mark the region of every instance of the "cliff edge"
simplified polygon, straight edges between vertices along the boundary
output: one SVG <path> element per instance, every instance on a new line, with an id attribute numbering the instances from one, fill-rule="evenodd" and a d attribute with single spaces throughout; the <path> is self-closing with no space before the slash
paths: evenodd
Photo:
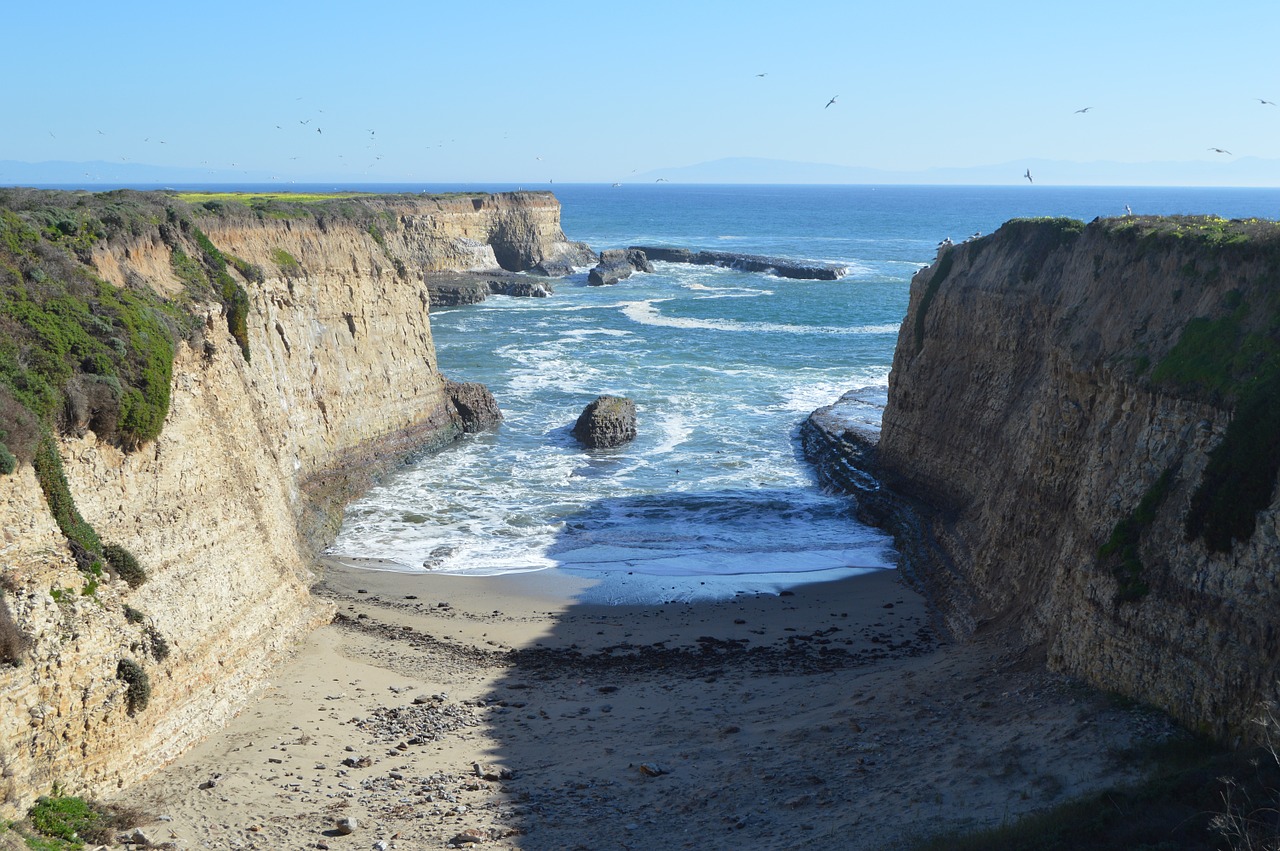
<path id="1" fill-rule="evenodd" d="M 343 505 L 378 473 L 409 455 L 456 439 L 466 426 L 439 372 L 429 324 L 428 276 L 441 271 L 520 269 L 579 250 L 560 231 L 558 201 L 548 193 L 447 196 L 336 197 L 310 200 L 247 196 L 188 198 L 159 193 L 62 193 L 7 190 L 0 197 L 0 441 L 0 634 L 0 810 L 13 815 L 56 785 L 62 792 L 96 794 L 141 780 L 235 714 L 299 638 L 332 614 L 308 595 L 314 553 L 335 531 Z"/>
<path id="2" fill-rule="evenodd" d="M 818 412 L 802 429 L 805 446 L 828 482 L 854 492 L 866 515 L 896 531 L 907 570 L 933 593 L 948 624 L 958 633 L 1004 627 L 1047 654 L 1049 665 L 1165 710 L 1189 725 L 1229 741 L 1245 733 L 1262 702 L 1279 700 L 1280 509 L 1275 486 L 1280 449 L 1280 226 L 1273 222 L 1131 217 L 1107 220 L 1015 220 L 988 237 L 941 249 L 936 260 L 912 280 L 908 313 L 900 330 L 880 436 L 841 422 L 837 408 Z"/>

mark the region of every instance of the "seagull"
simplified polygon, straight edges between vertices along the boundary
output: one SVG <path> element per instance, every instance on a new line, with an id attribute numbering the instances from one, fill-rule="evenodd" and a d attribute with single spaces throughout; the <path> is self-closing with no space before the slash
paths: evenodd
<path id="1" fill-rule="evenodd" d="M 1211 147 L 1207 149 L 1207 150 L 1223 154 L 1232 155 L 1230 151 L 1215 147 Z"/>
<path id="2" fill-rule="evenodd" d="M 1030 171 L 1028 167 L 1024 175 L 1030 184 L 1034 182 Z"/>
<path id="3" fill-rule="evenodd" d="M 828 107 L 837 101 L 838 96 L 834 96 L 825 104 L 824 109 Z"/>
<path id="4" fill-rule="evenodd" d="M 1081 109 L 1075 110 L 1074 114 L 1081 114 L 1086 113 L 1093 108 L 1091 107 L 1086 107 Z"/>
<path id="5" fill-rule="evenodd" d="M 656 182 L 666 182 L 668 181 L 664 178 L 659 178 L 654 181 Z"/>
<path id="6" fill-rule="evenodd" d="M 764 77 L 767 75 L 767 71 L 766 73 L 759 73 L 754 76 L 758 77 Z"/>
<path id="7" fill-rule="evenodd" d="M 1263 105 L 1271 105 L 1275 106 L 1276 104 L 1274 102 L 1260 98 L 1256 99 Z"/>
<path id="8" fill-rule="evenodd" d="M 316 132 L 319 134 L 322 134 L 322 132 L 321 128 L 316 128 Z"/>
<path id="9" fill-rule="evenodd" d="M 300 124 L 305 125 L 309 124 L 310 120 L 300 120 L 299 122 Z"/>

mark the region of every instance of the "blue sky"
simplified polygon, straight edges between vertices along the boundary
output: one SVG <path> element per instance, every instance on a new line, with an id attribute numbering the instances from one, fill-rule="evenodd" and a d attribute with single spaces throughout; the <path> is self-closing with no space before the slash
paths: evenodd
<path id="1" fill-rule="evenodd" d="M 1280 2 L 1129 2 L 1034 3 L 697 2 L 365 2 L 86 3 L 75 0 L 53 4 L 18 3 L 5 10 L 6 45 L 1 57 L 9 119 L 0 130 L 0 161 L 98 160 L 341 179 L 440 181 L 613 182 L 635 174 L 729 157 L 757 157 L 904 171 L 985 165 L 1027 159 L 1197 162 L 1250 157 L 1280 159 L 1280 109 L 1258 99 L 1280 101 Z"/>

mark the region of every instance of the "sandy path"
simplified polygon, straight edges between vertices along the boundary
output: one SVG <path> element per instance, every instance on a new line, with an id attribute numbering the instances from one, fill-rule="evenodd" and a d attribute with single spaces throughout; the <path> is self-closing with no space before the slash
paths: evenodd
<path id="1" fill-rule="evenodd" d="M 713 604 L 670 604 L 659 607 L 604 607 L 573 604 L 574 583 L 537 575 L 480 579 L 371 572 L 334 564 L 317 592 L 338 602 L 339 620 L 313 634 L 275 681 L 235 722 L 158 775 L 121 796 L 164 818 L 145 828 L 153 838 L 182 848 L 331 849 L 480 847 L 517 849 L 746 848 L 884 848 L 952 825 L 989 824 L 1124 779 L 1114 749 L 1169 730 L 1164 720 L 1123 707 L 1024 660 L 1003 658 L 995 639 L 940 646 L 933 637 L 924 600 L 899 583 L 894 571 Z M 357 819 L 355 833 L 339 835 L 333 825 L 341 816 Z"/>

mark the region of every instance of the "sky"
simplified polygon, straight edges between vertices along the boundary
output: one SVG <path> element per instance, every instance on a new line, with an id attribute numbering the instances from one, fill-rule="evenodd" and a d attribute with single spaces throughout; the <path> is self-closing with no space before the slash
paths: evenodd
<path id="1" fill-rule="evenodd" d="M 722 158 L 749 157 L 897 171 L 971 167 L 1024 160 L 1198 163 L 1280 158 L 1280 105 L 1280 69 L 1280 3 L 1264 0 L 1224 3 L 1130 0 L 1072 2 L 773 2 L 702 0 L 632 4 L 524 0 L 311 2 L 230 0 L 216 4 L 62 0 L 58 3 L 15 3 L 5 10 L 5 50 L 0 53 L 8 118 L 0 129 L 0 160 L 136 163 L 207 170 L 211 176 L 251 172 L 279 179 L 447 182 L 613 182 Z"/>

